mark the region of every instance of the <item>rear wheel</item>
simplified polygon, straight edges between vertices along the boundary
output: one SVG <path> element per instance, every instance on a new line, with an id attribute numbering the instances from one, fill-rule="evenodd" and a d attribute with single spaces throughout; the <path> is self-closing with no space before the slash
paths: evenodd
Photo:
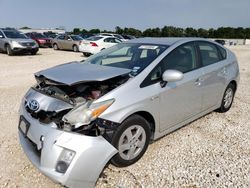
<path id="1" fill-rule="evenodd" d="M 53 49 L 55 50 L 59 50 L 58 46 L 55 42 L 55 44 L 53 44 Z"/>
<path id="2" fill-rule="evenodd" d="M 78 46 L 77 45 L 73 45 L 73 50 L 74 52 L 78 52 L 79 50 L 78 51 Z"/>
<path id="3" fill-rule="evenodd" d="M 14 55 L 13 54 L 13 52 L 10 45 L 6 45 L 6 53 L 10 56 Z"/>
<path id="4" fill-rule="evenodd" d="M 114 135 L 112 139 L 112 144 L 117 148 L 118 152 L 111 160 L 111 161 L 115 166 L 122 167 L 128 166 L 134 163 L 140 159 L 142 157 L 146 150 L 149 144 L 150 136 L 150 126 L 148 122 L 142 117 L 138 115 L 133 115 L 124 121 L 118 128 L 114 134 Z"/>
<path id="5" fill-rule="evenodd" d="M 83 52 L 83 55 L 86 57 L 88 57 L 92 54 L 88 53 Z"/>
<path id="6" fill-rule="evenodd" d="M 231 108 L 233 101 L 235 93 L 235 91 L 236 89 L 234 84 L 230 83 L 227 87 L 224 93 L 220 108 L 217 109 L 217 111 L 222 113 L 226 112 Z"/>
<path id="7" fill-rule="evenodd" d="M 33 51 L 32 50 L 31 55 L 36 55 L 37 53 L 37 51 Z"/>

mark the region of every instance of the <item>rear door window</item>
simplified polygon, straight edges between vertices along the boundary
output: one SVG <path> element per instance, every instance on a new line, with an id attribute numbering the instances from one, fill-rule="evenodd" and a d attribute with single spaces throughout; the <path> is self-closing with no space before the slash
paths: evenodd
<path id="1" fill-rule="evenodd" d="M 221 60 L 219 52 L 215 44 L 214 44 L 207 42 L 197 42 L 199 51 L 200 53 L 201 59 L 203 66 L 207 66 L 215 63 L 220 61 Z"/>

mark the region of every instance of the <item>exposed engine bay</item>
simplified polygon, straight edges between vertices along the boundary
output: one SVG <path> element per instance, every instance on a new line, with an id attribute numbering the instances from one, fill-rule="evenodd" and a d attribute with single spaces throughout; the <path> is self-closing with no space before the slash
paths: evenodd
<path id="1" fill-rule="evenodd" d="M 101 104 L 94 104 L 93 102 L 99 98 L 104 95 L 123 84 L 131 77 L 127 74 L 102 81 L 98 81 L 78 83 L 70 86 L 62 83 L 58 83 L 48 79 L 42 76 L 36 78 L 38 84 L 32 88 L 36 93 L 40 93 L 39 97 L 33 96 L 26 96 L 27 101 L 25 101 L 26 110 L 30 113 L 33 118 L 38 119 L 41 123 L 46 124 L 53 122 L 57 125 L 57 128 L 62 129 L 68 131 L 78 132 L 87 135 L 100 135 L 102 127 L 97 124 L 111 123 L 107 121 L 100 122 L 103 120 L 97 118 L 99 114 L 105 108 L 112 104 L 114 101 L 108 101 Z M 39 109 L 35 110 L 30 108 L 28 104 L 29 103 L 28 98 L 36 99 L 40 103 Z M 50 98 L 50 103 L 47 99 L 42 100 L 44 95 Z M 44 103 L 43 101 L 48 101 L 50 105 Z"/>

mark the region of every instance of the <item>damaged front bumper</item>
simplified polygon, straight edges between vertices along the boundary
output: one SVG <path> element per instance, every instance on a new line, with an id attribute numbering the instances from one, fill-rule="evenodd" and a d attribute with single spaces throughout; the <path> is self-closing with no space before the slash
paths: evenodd
<path id="1" fill-rule="evenodd" d="M 49 124 L 43 124 L 30 116 L 25 109 L 24 104 L 22 104 L 20 109 L 19 136 L 21 145 L 25 153 L 30 160 L 40 171 L 53 180 L 69 187 L 94 187 L 97 180 L 100 174 L 107 163 L 118 151 L 106 140 L 101 136 L 87 136 L 71 132 L 67 132 L 57 129 L 55 124 L 53 122 Z M 65 173 L 60 173 L 56 170 L 60 157 L 65 150 L 74 152 L 74 156 Z"/>

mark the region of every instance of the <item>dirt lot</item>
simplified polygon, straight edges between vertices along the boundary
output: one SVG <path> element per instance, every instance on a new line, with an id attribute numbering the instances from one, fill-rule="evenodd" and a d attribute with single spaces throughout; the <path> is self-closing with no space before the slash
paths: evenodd
<path id="1" fill-rule="evenodd" d="M 116 168 L 110 164 L 105 170 L 101 177 L 98 181 L 96 187 L 250 187 L 250 75 L 250 46 L 237 46 L 231 48 L 236 54 L 240 64 L 241 80 L 232 109 L 225 114 L 221 114 L 213 112 L 204 117 L 173 133 L 168 135 L 149 146 L 148 150 L 142 159 L 132 166 L 125 168 Z M 55 51 L 51 49 L 41 49 L 38 55 L 34 56 L 17 56 L 9 57 L 4 54 L 0 54 L 0 117 L 2 121 L 0 125 L 0 187 L 47 187 L 52 188 L 61 186 L 52 182 L 33 167 L 24 154 L 19 146 L 17 134 L 18 110 L 21 99 L 30 86 L 35 82 L 33 73 L 45 68 L 70 61 L 83 59 L 81 53 L 77 53 L 62 51 Z"/>

